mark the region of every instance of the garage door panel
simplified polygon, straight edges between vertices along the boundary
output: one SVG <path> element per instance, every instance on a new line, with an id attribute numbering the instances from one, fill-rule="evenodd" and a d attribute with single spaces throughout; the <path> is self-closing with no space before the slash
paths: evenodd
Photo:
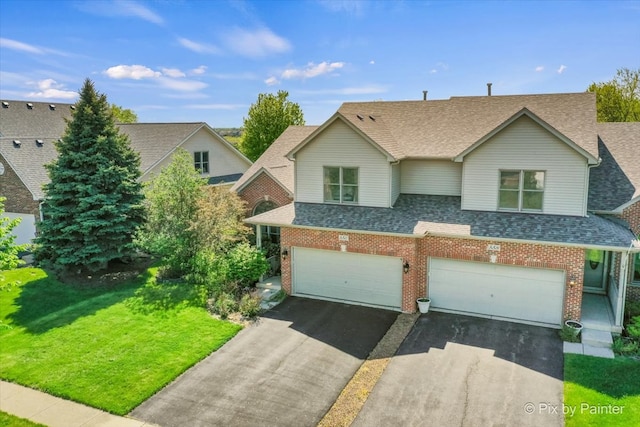
<path id="1" fill-rule="evenodd" d="M 304 248 L 293 248 L 293 295 L 298 295 L 331 299 L 341 301 L 400 309 L 401 303 L 402 281 L 402 263 L 400 258 Z"/>
<path id="2" fill-rule="evenodd" d="M 560 324 L 562 316 L 562 309 L 564 293 L 564 271 L 540 269 L 456 260 L 431 258 L 429 268 L 429 295 L 432 301 L 431 307 L 479 314 L 483 315 L 552 324 Z"/>

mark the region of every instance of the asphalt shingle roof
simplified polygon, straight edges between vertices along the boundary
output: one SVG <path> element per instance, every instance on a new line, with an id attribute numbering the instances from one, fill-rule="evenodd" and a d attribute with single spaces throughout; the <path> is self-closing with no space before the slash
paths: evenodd
<path id="1" fill-rule="evenodd" d="M 600 166 L 592 169 L 590 175 L 588 209 L 608 211 L 612 210 L 640 195 L 640 121 L 630 123 L 598 123 L 600 157 L 602 161 Z"/>
<path id="2" fill-rule="evenodd" d="M 412 235 L 436 234 L 503 239 L 513 239 L 543 242 L 627 248 L 635 237 L 631 231 L 618 223 L 596 215 L 584 217 L 502 212 L 467 211 L 460 208 L 460 197 L 447 196 L 407 195 L 401 194 L 393 208 L 382 208 L 327 204 L 293 203 L 247 219 L 250 223 L 280 226 L 294 226 L 351 230 Z"/>
<path id="3" fill-rule="evenodd" d="M 289 126 L 271 145 L 234 185 L 231 190 L 236 191 L 251 179 L 259 171 L 263 168 L 273 175 L 289 192 L 293 194 L 294 188 L 294 171 L 293 162 L 286 157 L 287 153 L 319 127 L 317 126 Z"/>
<path id="4" fill-rule="evenodd" d="M 451 159 L 458 155 L 525 108 L 530 111 L 594 157 L 598 157 L 595 94 L 585 93 L 495 96 L 463 97 L 453 97 L 449 100 L 343 103 L 338 112 L 389 153 L 397 159 L 412 158 L 436 158 Z"/>

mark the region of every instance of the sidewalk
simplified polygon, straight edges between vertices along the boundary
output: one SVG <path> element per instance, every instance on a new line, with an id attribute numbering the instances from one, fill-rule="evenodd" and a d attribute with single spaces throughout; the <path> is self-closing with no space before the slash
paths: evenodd
<path id="1" fill-rule="evenodd" d="M 150 427 L 155 425 L 129 418 L 113 415 L 106 412 L 77 403 L 52 396 L 45 393 L 5 381 L 0 381 L 0 410 L 10 414 L 52 427 Z"/>

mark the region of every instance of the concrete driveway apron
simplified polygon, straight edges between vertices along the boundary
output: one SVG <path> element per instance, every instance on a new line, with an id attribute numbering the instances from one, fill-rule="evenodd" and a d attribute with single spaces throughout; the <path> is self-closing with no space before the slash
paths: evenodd
<path id="1" fill-rule="evenodd" d="M 133 411 L 130 416 L 164 426 L 296 426 L 315 426 L 330 407 L 346 384 L 397 317 L 397 312 L 309 299 L 291 297 L 267 313 L 257 324 L 243 330 L 227 344 L 195 366 Z"/>
<path id="2" fill-rule="evenodd" d="M 557 330 L 502 321 L 435 312 L 431 312 L 420 317 L 379 380 L 355 421 L 353 426 L 473 426 L 564 426 L 563 409 L 563 362 L 562 343 L 558 336 Z"/>

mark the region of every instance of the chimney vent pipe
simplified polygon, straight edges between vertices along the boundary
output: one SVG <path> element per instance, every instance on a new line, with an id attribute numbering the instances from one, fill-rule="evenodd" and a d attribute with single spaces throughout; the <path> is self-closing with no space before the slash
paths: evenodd
<path id="1" fill-rule="evenodd" d="M 426 90 L 421 91 L 423 92 L 423 100 L 426 101 L 427 99 L 427 95 L 428 91 Z"/>
<path id="2" fill-rule="evenodd" d="M 491 89 L 492 83 L 487 83 L 487 95 L 489 96 L 493 95 L 491 93 Z"/>

